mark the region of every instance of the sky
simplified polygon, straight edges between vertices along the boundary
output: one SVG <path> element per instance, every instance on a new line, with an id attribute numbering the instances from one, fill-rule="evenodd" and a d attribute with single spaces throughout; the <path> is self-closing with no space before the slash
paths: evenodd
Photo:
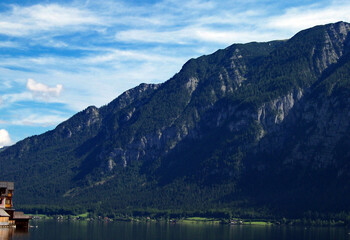
<path id="1" fill-rule="evenodd" d="M 314 1 L 306 0 L 284 1 L 262 0 L 222 0 L 218 1 L 202 0 L 131 0 L 127 1 L 111 0 L 96 1 L 5 0 L 0 2 L 0 147 L 11 145 L 27 137 L 40 134 L 52 129 L 78 112 L 92 105 L 99 107 L 107 104 L 123 92 L 142 83 L 162 83 L 178 72 L 186 61 L 228 46 L 234 43 L 258 42 L 289 38 L 299 31 L 317 25 L 340 21 L 350 22 L 350 2 L 340 0 Z"/>

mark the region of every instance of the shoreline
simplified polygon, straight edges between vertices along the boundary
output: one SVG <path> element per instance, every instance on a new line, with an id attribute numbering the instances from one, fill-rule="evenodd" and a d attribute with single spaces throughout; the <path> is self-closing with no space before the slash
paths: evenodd
<path id="1" fill-rule="evenodd" d="M 225 219 L 217 218 L 195 217 L 171 218 L 158 218 L 130 216 L 111 218 L 99 216 L 95 217 L 88 217 L 88 213 L 77 215 L 54 215 L 32 214 L 34 221 L 46 220 L 65 221 L 76 221 L 99 222 L 124 222 L 147 223 L 158 223 L 181 224 L 211 224 L 220 225 L 243 226 L 291 226 L 314 227 L 345 227 L 349 226 L 343 221 L 325 220 L 289 219 L 281 219 L 281 221 L 270 219 L 243 219 L 239 218 Z"/>

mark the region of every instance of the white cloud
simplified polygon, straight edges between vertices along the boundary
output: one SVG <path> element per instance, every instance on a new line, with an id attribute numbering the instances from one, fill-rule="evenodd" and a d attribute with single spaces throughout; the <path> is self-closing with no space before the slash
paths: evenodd
<path id="1" fill-rule="evenodd" d="M 11 145 L 12 143 L 9 133 L 4 129 L 0 129 L 0 148 L 2 148 L 2 147 Z"/>
<path id="2" fill-rule="evenodd" d="M 44 84 L 36 82 L 36 81 L 32 79 L 28 79 L 27 82 L 26 86 L 28 90 L 30 90 L 33 94 L 34 96 L 42 98 L 47 99 L 51 97 L 56 97 L 60 96 L 61 92 L 63 89 L 63 85 L 59 84 L 56 85 L 56 87 L 50 87 Z"/>

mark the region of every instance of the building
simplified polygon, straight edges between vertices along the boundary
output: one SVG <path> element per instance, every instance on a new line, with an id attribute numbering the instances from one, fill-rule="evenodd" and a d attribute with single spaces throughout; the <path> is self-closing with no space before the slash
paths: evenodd
<path id="1" fill-rule="evenodd" d="M 0 227 L 28 227 L 29 225 L 29 221 L 32 217 L 24 214 L 23 212 L 16 212 L 14 208 L 13 209 L 13 204 L 12 200 L 14 189 L 14 183 L 12 182 L 0 182 Z"/>
<path id="2" fill-rule="evenodd" d="M 0 226 L 5 226 L 9 225 L 9 218 L 10 216 L 5 210 L 1 209 L 0 210 Z"/>
<path id="3" fill-rule="evenodd" d="M 0 208 L 3 209 L 12 209 L 13 205 L 12 204 L 12 199 L 14 188 L 14 183 L 12 182 L 0 182 Z"/>

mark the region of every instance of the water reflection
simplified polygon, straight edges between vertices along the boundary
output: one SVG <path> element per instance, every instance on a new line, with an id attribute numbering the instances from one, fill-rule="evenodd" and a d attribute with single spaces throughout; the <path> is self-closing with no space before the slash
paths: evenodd
<path id="1" fill-rule="evenodd" d="M 8 227 L 4 228 L 0 228 L 0 239 L 3 240 L 19 239 L 26 238 L 29 236 L 29 232 L 27 228 L 19 228 Z"/>
<path id="2" fill-rule="evenodd" d="M 15 229 L 16 228 L 0 228 L 0 239 L 8 240 L 12 239 Z"/>
<path id="3" fill-rule="evenodd" d="M 94 239 L 92 240 L 101 239 L 105 240 L 114 239 L 133 240 L 137 239 L 150 240 L 158 239 L 167 240 L 215 240 L 219 239 L 224 240 L 296 240 L 311 240 L 315 239 L 322 240 L 350 240 L 348 230 L 344 228 L 330 227 L 312 227 L 274 226 L 225 225 L 213 224 L 188 224 L 176 223 L 178 224 L 147 222 L 149 223 L 125 222 L 112 222 L 108 223 L 102 222 L 88 222 L 66 221 L 60 222 L 48 220 L 49 221 L 31 221 L 35 227 L 26 230 L 22 229 L 6 228 L 0 229 L 0 239 L 24 240 L 33 239 L 48 239 L 52 240 L 65 239 Z"/>

